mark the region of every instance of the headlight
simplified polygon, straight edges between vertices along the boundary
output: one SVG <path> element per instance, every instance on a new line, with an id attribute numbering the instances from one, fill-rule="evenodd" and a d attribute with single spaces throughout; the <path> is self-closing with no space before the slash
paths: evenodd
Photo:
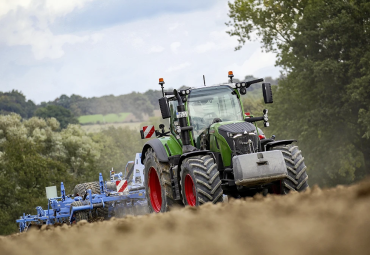
<path id="1" fill-rule="evenodd" d="M 243 134 L 242 134 L 238 133 L 240 134 L 235 134 L 228 132 L 227 131 L 227 136 L 233 139 L 243 136 Z"/>

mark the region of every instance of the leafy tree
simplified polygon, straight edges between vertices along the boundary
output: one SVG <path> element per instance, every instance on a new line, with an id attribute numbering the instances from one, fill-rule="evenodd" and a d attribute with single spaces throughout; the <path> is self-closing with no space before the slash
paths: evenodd
<path id="1" fill-rule="evenodd" d="M 94 142 L 97 143 L 100 149 L 100 157 L 99 162 L 97 162 L 98 169 L 100 169 L 104 177 L 108 179 L 109 171 L 112 167 L 117 172 L 124 171 L 127 162 L 135 159 L 135 154 L 142 151 L 142 147 L 146 141 L 141 139 L 139 131 L 128 128 L 115 128 L 111 126 L 107 129 L 97 133 L 91 135 Z"/>
<path id="2" fill-rule="evenodd" d="M 98 145 L 93 140 L 91 136 L 87 135 L 83 129 L 78 125 L 70 125 L 65 129 L 60 132 L 61 138 L 61 145 L 65 152 L 64 156 L 60 160 L 69 166 L 69 173 L 73 174 L 73 176 L 81 182 L 97 180 L 99 172 L 99 168 L 97 166 L 97 161 L 100 157 L 101 151 Z"/>
<path id="3" fill-rule="evenodd" d="M 243 107 L 246 113 L 247 112 L 248 112 L 255 116 L 262 116 L 263 112 L 263 108 L 264 110 L 266 107 L 263 102 L 263 100 L 261 97 L 257 97 L 250 95 L 249 96 L 247 92 L 247 96 L 242 96 Z"/>
<path id="4" fill-rule="evenodd" d="M 17 228 L 15 221 L 23 212 L 30 213 L 35 213 L 35 207 L 39 205 L 46 206 L 47 202 L 45 196 L 45 187 L 55 185 L 60 188 L 60 181 L 64 182 L 68 194 L 76 184 L 91 181 L 96 181 L 100 170 L 97 163 L 100 156 L 101 150 L 98 143 L 94 142 L 91 137 L 84 132 L 79 125 L 70 125 L 60 132 L 58 121 L 54 118 L 44 120 L 36 117 L 23 121 L 20 115 L 13 114 L 0 116 L 0 235 L 16 232 Z"/>
<path id="5" fill-rule="evenodd" d="M 61 106 L 55 105 L 47 105 L 46 107 L 42 107 L 37 109 L 34 114 L 34 115 L 45 119 L 53 117 L 57 119 L 60 124 L 60 126 L 63 130 L 65 128 L 70 124 L 79 124 L 78 120 L 74 117 L 70 110 L 67 109 Z"/>
<path id="6" fill-rule="evenodd" d="M 100 97 L 86 98 L 76 95 L 69 97 L 65 95 L 62 95 L 54 101 L 41 103 L 41 107 L 45 107 L 51 105 L 64 107 L 66 109 L 70 110 L 75 116 L 97 114 L 101 114 L 106 115 L 112 113 L 132 112 L 139 120 L 142 120 L 144 115 L 153 115 L 153 110 L 157 108 L 158 100 L 160 96 L 160 91 L 149 90 L 145 94 L 133 92 L 129 94 L 117 96 L 109 95 Z"/>
<path id="7" fill-rule="evenodd" d="M 162 93 L 161 90 L 149 90 L 144 93 L 144 94 L 148 99 L 150 103 L 151 103 L 155 110 L 156 109 L 158 108 L 158 99 L 162 97 Z M 186 88 L 188 88 L 185 86 L 181 86 Z"/>
<path id="8" fill-rule="evenodd" d="M 153 111 L 154 107 L 150 102 L 146 96 L 140 93 L 133 92 L 131 93 L 126 95 L 122 95 L 117 97 L 121 105 L 121 109 L 125 109 L 125 112 L 132 112 L 135 116 L 137 119 L 142 120 L 144 114 L 149 115 L 149 116 L 153 114 Z"/>
<path id="9" fill-rule="evenodd" d="M 61 184 L 59 180 L 70 181 L 69 177 L 66 173 L 66 167 L 60 162 L 55 161 L 49 158 L 45 158 L 39 154 L 37 146 L 19 136 L 10 136 L 2 145 L 4 149 L 1 159 L 0 168 L 1 175 L 0 180 L 0 210 L 2 213 L 0 220 L 1 227 L 0 234 L 15 232 L 17 226 L 14 224 L 16 217 L 20 216 L 23 211 L 34 211 L 35 206 L 39 204 L 46 204 L 45 191 L 46 186 Z"/>
<path id="10" fill-rule="evenodd" d="M 280 79 L 278 89 L 274 89 L 274 104 L 270 110 L 272 130 L 279 138 L 298 138 L 309 168 L 311 182 L 327 185 L 339 183 L 347 183 L 370 173 L 370 84 L 370 4 L 364 0 L 347 1 L 343 0 L 296 0 L 292 1 L 274 0 L 237 0 L 233 3 L 229 3 L 231 21 L 227 25 L 232 29 L 227 33 L 237 37 L 240 43 L 239 48 L 256 33 L 261 39 L 265 50 L 276 52 L 278 57 L 277 64 L 282 67 L 285 77 Z"/>
<path id="11" fill-rule="evenodd" d="M 66 95 L 64 94 L 62 95 L 58 98 L 54 100 L 54 103 L 58 105 L 62 106 L 67 109 L 69 109 L 71 104 L 71 99 Z"/>
<path id="12" fill-rule="evenodd" d="M 33 101 L 29 100 L 27 101 L 25 96 L 20 92 L 16 90 L 12 90 L 11 92 L 0 92 L 0 113 L 3 114 L 16 113 L 20 115 L 24 118 L 29 118 L 33 116 L 33 112 L 36 110 L 36 106 Z"/>

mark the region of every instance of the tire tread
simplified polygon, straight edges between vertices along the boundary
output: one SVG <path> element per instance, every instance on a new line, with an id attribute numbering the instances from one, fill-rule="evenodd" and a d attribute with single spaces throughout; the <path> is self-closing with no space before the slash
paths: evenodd
<path id="1" fill-rule="evenodd" d="M 203 156 L 197 156 L 185 159 L 182 164 L 180 175 L 183 179 L 185 175 L 184 172 L 186 168 L 188 171 L 193 173 L 195 179 L 197 195 L 197 204 L 200 205 L 209 202 L 215 203 L 222 202 L 223 198 L 223 192 L 221 186 L 221 182 L 217 165 L 214 161 L 213 157 L 207 155 Z M 183 202 L 185 204 L 187 204 L 186 197 L 184 193 L 183 181 L 181 181 L 181 190 Z M 197 162 L 196 164 L 193 162 Z M 202 163 L 198 162 L 201 161 Z"/>
<path id="2" fill-rule="evenodd" d="M 308 182 L 307 168 L 304 162 L 304 158 L 301 151 L 296 145 L 286 145 L 284 146 L 279 146 L 272 149 L 275 150 L 279 150 L 282 152 L 287 168 L 288 177 L 282 181 L 283 185 L 283 193 L 286 194 L 292 191 L 299 191 L 299 192 L 303 191 L 309 187 Z"/>

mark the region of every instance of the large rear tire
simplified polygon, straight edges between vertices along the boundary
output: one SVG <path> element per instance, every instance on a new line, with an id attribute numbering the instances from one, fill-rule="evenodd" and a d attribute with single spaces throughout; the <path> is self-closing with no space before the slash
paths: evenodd
<path id="1" fill-rule="evenodd" d="M 184 205 L 198 206 L 207 202 L 217 203 L 223 201 L 223 191 L 221 187 L 221 182 L 217 165 L 212 157 L 208 155 L 203 156 L 197 156 L 188 158 L 184 160 L 181 166 L 181 174 L 180 172 L 181 180 L 181 191 Z"/>
<path id="2" fill-rule="evenodd" d="M 165 212 L 169 210 L 168 196 L 168 192 L 172 191 L 171 183 L 169 175 L 169 164 L 160 163 L 155 153 L 151 147 L 146 152 L 145 156 L 144 165 L 144 181 L 146 193 L 146 197 L 148 202 L 149 213 L 156 213 Z"/>
<path id="3" fill-rule="evenodd" d="M 282 146 L 275 147 L 271 150 L 280 150 L 284 156 L 285 162 L 287 167 L 288 177 L 282 181 L 282 193 L 285 194 L 289 193 L 291 191 L 296 191 L 301 192 L 305 190 L 309 187 L 308 182 L 308 176 L 306 172 L 307 167 L 304 162 L 304 159 L 297 145 L 286 145 Z"/>

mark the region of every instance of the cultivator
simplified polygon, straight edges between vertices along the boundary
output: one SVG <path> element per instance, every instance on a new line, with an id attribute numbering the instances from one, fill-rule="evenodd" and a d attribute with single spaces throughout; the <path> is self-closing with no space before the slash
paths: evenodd
<path id="1" fill-rule="evenodd" d="M 147 202 L 145 194 L 143 171 L 144 167 L 141 163 L 141 154 L 137 152 L 135 161 L 130 161 L 126 166 L 125 173 L 120 172 L 116 174 L 112 168 L 109 181 L 104 181 L 101 172 L 99 175 L 99 182 L 95 182 L 76 185 L 74 194 L 70 195 L 66 195 L 63 181 L 61 184 L 61 196 L 48 199 L 48 209 L 44 210 L 40 205 L 36 207 L 37 215 L 24 214 L 16 221 L 19 225 L 20 232 L 26 231 L 31 227 L 40 227 L 44 225 L 72 224 L 81 220 L 94 221 L 114 217 L 122 217 L 129 214 L 136 215 L 140 215 L 148 213 Z"/>

